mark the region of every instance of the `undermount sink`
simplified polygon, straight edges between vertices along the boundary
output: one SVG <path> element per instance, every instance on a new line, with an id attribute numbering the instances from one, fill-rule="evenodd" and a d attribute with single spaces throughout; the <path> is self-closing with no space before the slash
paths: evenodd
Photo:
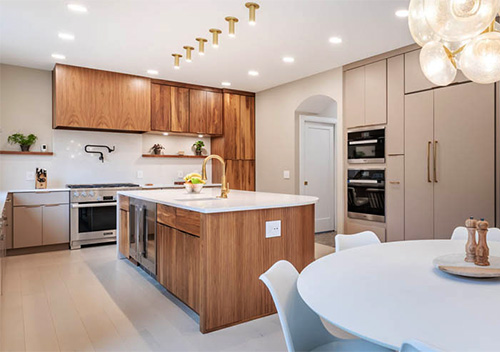
<path id="1" fill-rule="evenodd" d="M 220 198 L 214 197 L 203 197 L 198 198 L 185 198 L 175 199 L 175 201 L 185 202 L 190 201 L 209 201 L 220 200 Z"/>

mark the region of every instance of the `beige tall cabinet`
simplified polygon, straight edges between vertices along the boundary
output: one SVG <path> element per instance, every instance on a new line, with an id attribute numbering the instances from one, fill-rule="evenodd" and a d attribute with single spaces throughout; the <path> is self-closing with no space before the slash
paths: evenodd
<path id="1" fill-rule="evenodd" d="M 456 226 L 462 225 L 466 217 L 484 218 L 494 224 L 495 208 L 495 108 L 494 85 L 480 85 L 472 83 L 467 83 L 406 95 L 405 100 L 405 240 L 426 239 L 448 239 Z"/>

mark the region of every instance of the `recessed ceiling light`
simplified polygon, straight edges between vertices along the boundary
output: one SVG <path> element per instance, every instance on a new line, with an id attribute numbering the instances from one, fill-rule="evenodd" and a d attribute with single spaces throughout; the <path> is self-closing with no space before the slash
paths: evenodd
<path id="1" fill-rule="evenodd" d="M 168 136 L 170 134 L 166 132 L 162 134 L 165 136 Z"/>
<path id="2" fill-rule="evenodd" d="M 231 86 L 231 83 L 229 82 L 221 82 L 221 85 L 224 86 Z"/>
<path id="3" fill-rule="evenodd" d="M 330 43 L 334 44 L 338 44 L 342 43 L 342 39 L 339 37 L 330 37 L 329 40 Z"/>
<path id="4" fill-rule="evenodd" d="M 147 69 L 147 73 L 151 75 L 157 75 L 160 73 L 156 70 L 149 69 L 148 71 Z"/>
<path id="5" fill-rule="evenodd" d="M 249 72 L 248 70 L 248 74 L 251 76 L 258 76 L 259 74 L 259 72 L 254 70 L 250 70 Z"/>
<path id="6" fill-rule="evenodd" d="M 408 17 L 408 15 L 409 11 L 406 9 L 400 9 L 395 12 L 395 14 L 397 17 L 404 18 Z"/>
<path id="7" fill-rule="evenodd" d="M 59 38 L 65 40 L 74 40 L 75 38 L 76 37 L 72 34 L 68 33 L 59 32 L 58 35 Z"/>
<path id="8" fill-rule="evenodd" d="M 63 60 L 67 58 L 65 56 L 61 54 L 54 53 L 50 56 L 52 56 L 52 58 L 60 60 Z"/>
<path id="9" fill-rule="evenodd" d="M 80 4 L 72 3 L 67 5 L 68 9 L 76 12 L 85 13 L 88 11 L 86 7 Z"/>
<path id="10" fill-rule="evenodd" d="M 296 60 L 292 57 L 283 57 L 283 62 L 288 63 L 292 63 Z"/>

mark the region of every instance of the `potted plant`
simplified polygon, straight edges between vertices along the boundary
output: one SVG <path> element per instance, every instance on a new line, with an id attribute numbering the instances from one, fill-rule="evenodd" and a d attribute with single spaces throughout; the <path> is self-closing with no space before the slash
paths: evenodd
<path id="1" fill-rule="evenodd" d="M 28 152 L 31 146 L 36 142 L 37 138 L 37 136 L 33 134 L 29 134 L 28 137 L 21 133 L 16 133 L 8 137 L 8 143 L 11 144 L 19 144 L 21 148 L 21 151 L 26 152 Z"/>
<path id="2" fill-rule="evenodd" d="M 201 157 L 203 148 L 205 145 L 203 141 L 199 140 L 193 144 L 193 146 L 195 149 L 195 154 Z"/>
<path id="3" fill-rule="evenodd" d="M 160 144 L 154 144 L 152 148 L 151 146 L 150 152 L 155 155 L 161 155 L 161 151 L 165 148 Z"/>

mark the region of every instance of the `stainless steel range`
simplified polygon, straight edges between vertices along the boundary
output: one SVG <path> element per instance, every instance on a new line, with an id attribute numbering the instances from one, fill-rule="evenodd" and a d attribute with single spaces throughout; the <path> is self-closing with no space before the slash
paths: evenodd
<path id="1" fill-rule="evenodd" d="M 118 183 L 116 184 L 88 184 L 66 185 L 71 189 L 70 204 L 71 202 L 70 223 L 70 249 L 79 249 L 83 245 L 116 241 L 117 215 L 117 191 L 140 189 L 140 185 L 129 183 Z"/>

